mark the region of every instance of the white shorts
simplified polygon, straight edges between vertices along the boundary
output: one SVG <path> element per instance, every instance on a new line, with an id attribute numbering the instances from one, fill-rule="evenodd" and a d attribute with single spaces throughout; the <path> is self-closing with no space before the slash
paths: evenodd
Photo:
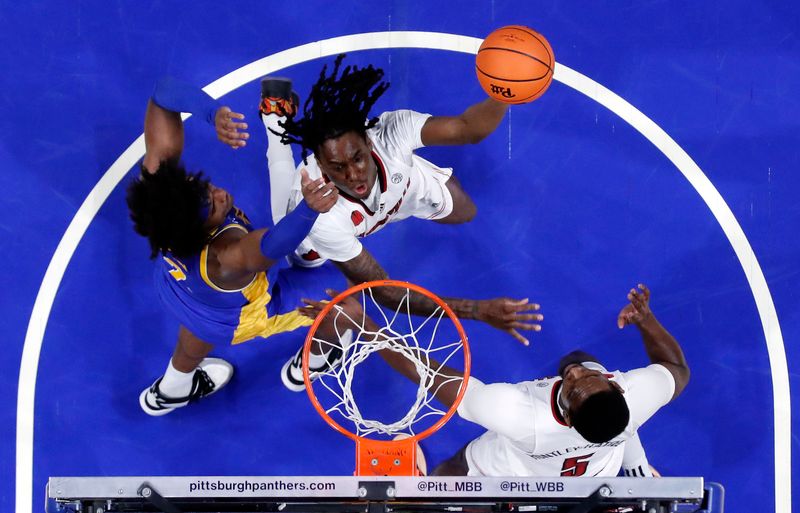
<path id="1" fill-rule="evenodd" d="M 437 220 L 446 217 L 452 213 L 454 205 L 452 196 L 446 184 L 453 172 L 452 168 L 441 168 L 415 154 L 413 158 L 415 167 L 419 169 L 415 186 L 410 192 L 409 196 L 397 214 L 390 222 L 395 222 L 410 217 L 432 220 Z"/>

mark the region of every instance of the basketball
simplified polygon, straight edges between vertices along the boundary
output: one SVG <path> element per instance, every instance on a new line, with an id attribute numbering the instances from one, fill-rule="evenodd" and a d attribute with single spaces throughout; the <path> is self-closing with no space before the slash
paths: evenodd
<path id="1" fill-rule="evenodd" d="M 553 51 L 545 37 L 532 29 L 521 25 L 512 25 L 497 29 L 487 36 L 479 48 L 476 58 L 476 71 L 480 85 L 490 97 L 502 102 L 513 104 L 521 104 L 530 102 L 540 97 L 548 88 L 552 81 L 555 62 Z"/>

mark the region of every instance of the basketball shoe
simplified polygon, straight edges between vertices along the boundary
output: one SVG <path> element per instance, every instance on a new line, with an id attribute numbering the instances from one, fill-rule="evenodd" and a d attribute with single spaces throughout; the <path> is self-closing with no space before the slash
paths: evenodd
<path id="1" fill-rule="evenodd" d="M 229 382 L 234 372 L 232 365 L 224 360 L 217 358 L 204 358 L 194 373 L 191 392 L 186 396 L 174 398 L 163 395 L 158 388 L 163 376 L 159 378 L 152 385 L 141 393 L 139 399 L 140 405 L 146 414 L 153 416 L 161 416 L 169 413 L 192 402 L 215 393 Z"/>
<path id="2" fill-rule="evenodd" d="M 302 345 L 298 352 L 289 360 L 284 364 L 281 370 L 281 378 L 284 385 L 291 391 L 298 392 L 305 390 L 305 384 L 303 376 L 302 362 L 303 348 Z M 333 347 L 325 356 L 325 362 L 318 367 L 314 368 L 309 367 L 309 377 L 312 382 L 316 380 L 320 375 L 337 366 L 341 363 L 343 352 L 351 343 L 353 339 L 353 334 L 352 330 L 347 330 L 342 336 L 340 340 L 341 347 Z"/>
<path id="3" fill-rule="evenodd" d="M 274 114 L 291 118 L 295 116 L 299 109 L 299 97 L 296 92 L 292 91 L 292 83 L 290 79 L 279 77 L 266 77 L 261 80 L 261 101 L 259 105 L 259 110 L 262 115 L 267 115 Z"/>

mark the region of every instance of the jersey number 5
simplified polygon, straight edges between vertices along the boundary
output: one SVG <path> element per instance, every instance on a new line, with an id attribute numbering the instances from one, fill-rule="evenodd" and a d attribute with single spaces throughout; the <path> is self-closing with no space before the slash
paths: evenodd
<path id="1" fill-rule="evenodd" d="M 560 475 L 563 476 L 580 476 L 584 475 L 588 467 L 589 460 L 594 453 L 589 453 L 591 454 L 564 459 Z"/>

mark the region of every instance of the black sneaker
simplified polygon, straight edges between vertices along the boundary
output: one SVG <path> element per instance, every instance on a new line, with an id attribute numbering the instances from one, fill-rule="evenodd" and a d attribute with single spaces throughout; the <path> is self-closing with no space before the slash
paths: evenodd
<path id="1" fill-rule="evenodd" d="M 279 77 L 266 77 L 261 80 L 261 101 L 259 107 L 260 115 L 267 115 L 274 114 L 283 117 L 293 118 L 299 110 L 299 97 L 296 92 L 292 91 L 292 83 L 290 79 Z"/>
<path id="2" fill-rule="evenodd" d="M 281 379 L 286 388 L 294 392 L 300 392 L 305 390 L 305 383 L 303 377 L 302 361 L 303 347 L 301 347 L 297 353 L 289 360 L 285 363 L 281 370 Z M 317 368 L 310 368 L 309 371 L 310 380 L 313 382 L 322 374 L 333 368 L 337 367 L 341 362 L 343 354 L 342 348 L 335 347 L 330 350 L 326 356 L 326 362 L 321 366 Z M 344 348 L 348 347 L 352 341 L 353 335 L 351 330 L 347 330 L 343 335 L 340 342 Z"/>
<path id="3" fill-rule="evenodd" d="M 164 376 L 159 378 L 148 388 L 141 393 L 139 399 L 140 405 L 146 414 L 153 416 L 160 416 L 165 415 L 177 408 L 185 406 L 191 402 L 215 393 L 229 382 L 233 374 L 233 368 L 227 361 L 217 358 L 204 358 L 195 371 L 193 378 L 191 391 L 187 396 L 174 398 L 163 395 L 158 388 Z"/>

